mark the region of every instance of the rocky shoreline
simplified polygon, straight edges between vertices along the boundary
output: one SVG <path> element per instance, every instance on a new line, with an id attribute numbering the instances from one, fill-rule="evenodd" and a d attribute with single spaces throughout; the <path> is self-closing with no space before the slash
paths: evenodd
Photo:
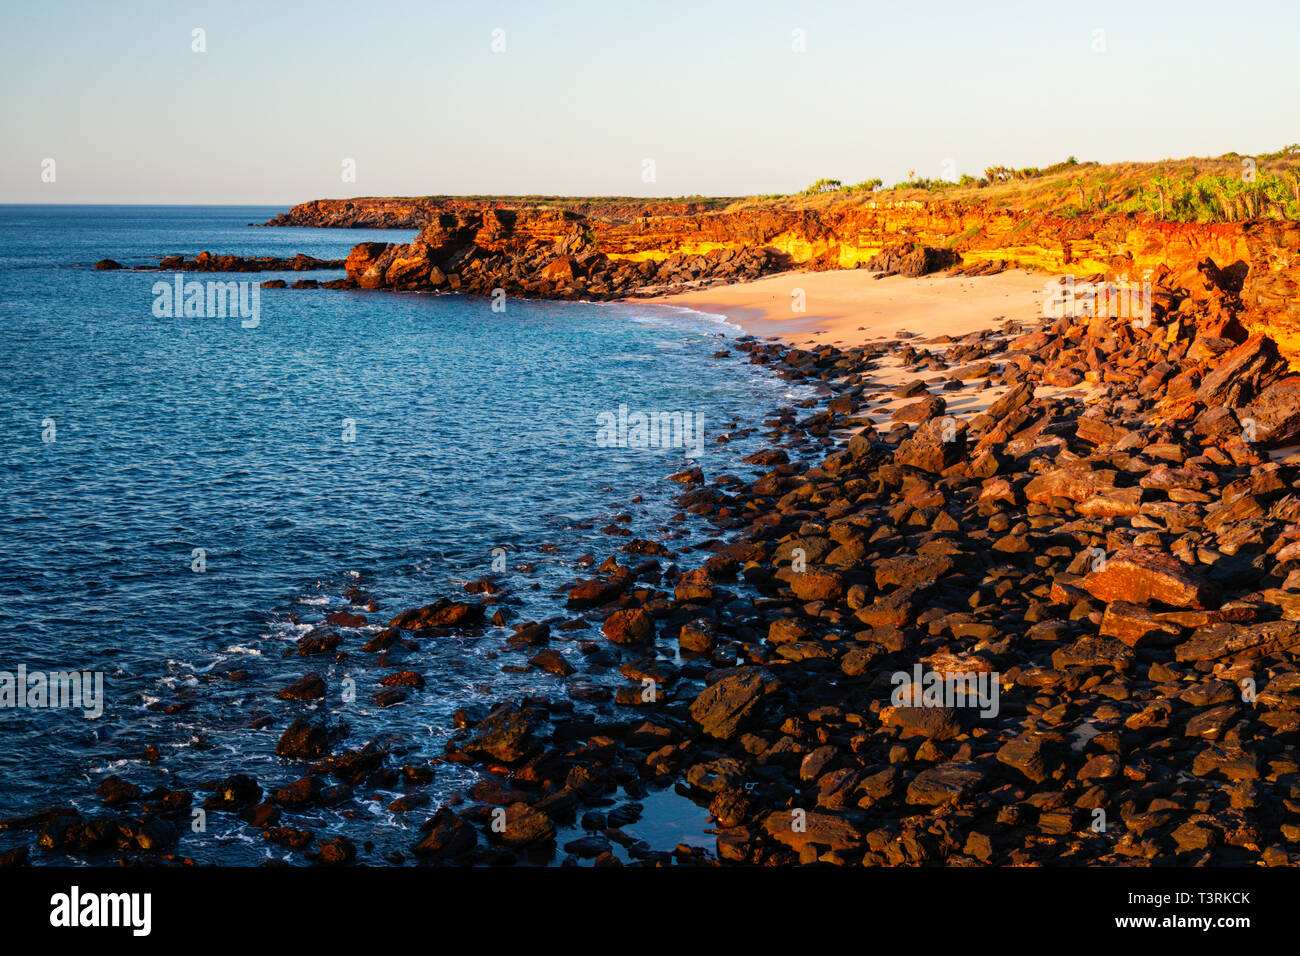
<path id="1" fill-rule="evenodd" d="M 1190 285 L 1159 274 L 1150 324 L 1083 315 L 965 336 L 806 350 L 744 338 L 716 357 L 770 366 L 788 380 L 818 385 L 824 397 L 781 410 L 763 423 L 771 446 L 746 458 L 758 477 L 708 474 L 696 467 L 674 475 L 681 514 L 715 530 L 701 562 L 650 540 L 623 540 L 547 619 L 513 624 L 496 606 L 512 582 L 492 575 L 430 605 L 403 611 L 361 647 L 347 647 L 348 612 L 335 612 L 300 643 L 301 656 L 357 654 L 384 671 L 367 692 L 396 705 L 423 677 L 402 667 L 403 650 L 469 629 L 502 640 L 504 664 L 566 676 L 567 696 L 517 698 L 457 713 L 461 734 L 428 764 L 404 762 L 381 744 L 350 745 L 342 727 L 315 716 L 286 717 L 278 748 L 285 781 L 238 776 L 185 790 L 148 791 L 114 776 L 99 785 L 107 813 L 92 820 L 64 807 L 0 823 L 46 852 L 119 856 L 130 862 L 188 862 L 185 834 L 193 807 L 231 815 L 312 863 L 622 863 L 694 865 L 1287 864 L 1300 860 L 1300 764 L 1292 754 L 1300 729 L 1300 462 L 1268 451 L 1300 441 L 1300 384 L 1270 339 L 1240 327 L 1240 283 L 1206 260 Z M 318 841 L 303 821 L 327 807 L 346 807 L 355 790 L 401 786 L 412 809 L 443 761 L 477 765 L 483 777 L 463 798 L 433 809 L 407 853 L 379 860 L 344 836 Z M 710 810 L 715 849 L 649 847 L 624 832 L 648 790 L 668 785 Z M 991 679 L 995 699 L 903 697 L 897 691 L 933 677 Z M 618 669 L 627 682 L 616 690 L 591 684 L 553 648 L 576 639 L 589 666 Z M 966 419 L 947 414 L 950 397 L 990 388 L 999 394 L 987 411 Z M 318 672 L 306 672 L 282 689 L 285 700 L 317 700 L 326 692 Z M 369 594 L 354 592 L 356 610 L 378 610 Z M 901 385 L 880 383 L 886 365 L 902 372 Z M 27 843 L 3 855 L 8 864 L 28 859 Z M 582 838 L 556 840 L 576 824 Z"/>
<path id="2" fill-rule="evenodd" d="M 661 259 L 614 259 L 599 250 L 597 240 L 583 217 L 560 210 L 488 210 L 470 213 L 444 213 L 436 218 L 409 244 L 362 243 L 354 247 L 345 264 L 348 280 L 358 288 L 403 291 L 450 291 L 489 296 L 495 294 L 557 299 L 615 300 L 634 296 L 650 296 L 689 287 L 751 279 L 790 267 L 784 257 L 767 248 L 753 247 L 719 249 L 695 255 L 676 253 Z"/>

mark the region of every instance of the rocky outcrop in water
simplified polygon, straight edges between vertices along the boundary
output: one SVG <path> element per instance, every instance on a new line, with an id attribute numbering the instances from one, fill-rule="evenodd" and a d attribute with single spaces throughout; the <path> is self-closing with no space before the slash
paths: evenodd
<path id="1" fill-rule="evenodd" d="M 218 273 L 280 271 L 303 271 L 334 270 L 343 268 L 344 260 L 324 260 L 301 254 L 290 257 L 247 257 L 219 254 L 203 251 L 191 260 L 178 256 L 165 257 L 155 266 L 136 266 L 137 270 L 146 271 L 150 270 L 180 272 L 211 272 Z M 95 268 L 106 268 L 100 263 Z"/>

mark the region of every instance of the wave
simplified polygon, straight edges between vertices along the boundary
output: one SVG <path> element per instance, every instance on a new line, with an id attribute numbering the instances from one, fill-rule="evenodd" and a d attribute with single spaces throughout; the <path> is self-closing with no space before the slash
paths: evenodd
<path id="1" fill-rule="evenodd" d="M 732 321 L 724 314 L 704 311 L 688 307 L 663 303 L 646 303 L 638 305 L 622 304 L 629 309 L 637 309 L 641 308 L 661 310 L 674 315 L 679 319 L 670 324 L 681 325 L 683 320 L 697 327 L 703 327 L 709 331 L 716 331 L 720 325 L 731 336 L 744 334 L 742 327 Z M 658 318 L 668 317 L 659 312 L 658 316 L 633 314 L 632 321 L 644 324 L 651 324 Z"/>

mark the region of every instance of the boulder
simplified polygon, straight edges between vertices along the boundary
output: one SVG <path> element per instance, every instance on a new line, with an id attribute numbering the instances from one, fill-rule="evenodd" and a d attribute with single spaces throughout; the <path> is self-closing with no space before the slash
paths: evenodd
<path id="1" fill-rule="evenodd" d="M 731 670 L 699 694 L 691 704 L 689 710 L 691 716 L 707 735 L 723 740 L 730 740 L 754 722 L 761 714 L 765 695 L 774 691 L 778 685 L 767 672 L 753 667 L 739 667 Z"/>
<path id="2" fill-rule="evenodd" d="M 1107 603 L 1121 601 L 1131 604 L 1148 604 L 1154 602 L 1174 607 L 1199 609 L 1214 606 L 1216 591 L 1196 570 L 1169 554 L 1146 548 L 1125 548 L 1106 559 L 1103 567 L 1088 574 L 1082 581 L 1082 588 L 1099 600 Z"/>
<path id="3" fill-rule="evenodd" d="M 1203 379 L 1196 393 L 1197 399 L 1207 405 L 1219 405 L 1236 408 L 1247 404 L 1286 369 L 1286 362 L 1280 355 L 1274 341 L 1261 333 L 1256 333 L 1218 360 L 1212 370 Z"/>
<path id="4" fill-rule="evenodd" d="M 986 773 L 972 762 L 953 760 L 922 771 L 909 784 L 906 796 L 907 803 L 925 806 L 935 806 L 963 799 L 980 789 L 986 780 Z"/>
<path id="5" fill-rule="evenodd" d="M 415 855 L 424 859 L 449 860 L 467 855 L 476 847 L 478 836 L 474 827 L 454 814 L 450 809 L 442 808 L 421 827 L 425 834 L 412 850 Z"/>
<path id="6" fill-rule="evenodd" d="M 555 838 L 556 832 L 554 824 L 545 812 L 518 801 L 506 808 L 502 829 L 498 833 L 495 829 L 490 832 L 496 839 L 510 847 L 524 847 L 547 843 Z"/>
<path id="7" fill-rule="evenodd" d="M 312 722 L 300 716 L 285 730 L 277 744 L 276 755 L 298 759 L 315 759 L 326 755 L 330 748 L 330 734 L 324 722 Z"/>
<path id="8" fill-rule="evenodd" d="M 1239 413 L 1242 424 L 1248 428 L 1247 422 L 1253 422 L 1254 441 L 1266 447 L 1280 446 L 1300 443 L 1300 375 L 1288 375 L 1267 386 Z"/>
<path id="9" fill-rule="evenodd" d="M 388 243 L 366 242 L 354 246 L 345 261 L 344 267 L 348 278 L 356 283 L 361 289 L 377 289 L 382 287 L 385 279 L 384 272 L 378 268 L 379 261 L 389 247 Z"/>
<path id="10" fill-rule="evenodd" d="M 905 586 L 931 584 L 952 571 L 955 566 L 954 559 L 947 555 L 904 555 L 892 558 L 881 559 L 873 565 L 876 587 L 882 589 L 892 586 Z"/>
<path id="11" fill-rule="evenodd" d="M 475 726 L 471 735 L 460 748 L 468 753 L 480 754 L 505 763 L 513 763 L 523 758 L 529 750 L 535 725 L 532 715 L 513 703 L 505 703 L 498 706 L 482 721 Z"/>
<path id="12" fill-rule="evenodd" d="M 575 260 L 570 256 L 559 256 L 543 267 L 539 274 L 541 279 L 559 284 L 566 284 L 573 281 L 577 277 L 578 269 Z"/>
<path id="13" fill-rule="evenodd" d="M 881 714 L 882 725 L 901 728 L 903 737 L 919 736 L 934 740 L 950 740 L 965 732 L 958 709 L 950 707 L 899 706 L 886 708 Z"/>
<path id="14" fill-rule="evenodd" d="M 779 810 L 769 815 L 763 824 L 764 831 L 775 840 L 796 851 L 800 851 L 807 845 L 826 847 L 835 852 L 845 852 L 859 849 L 864 840 L 856 827 L 845 817 L 821 811 Z"/>
<path id="15" fill-rule="evenodd" d="M 1062 740 L 1057 734 L 1028 733 L 1004 743 L 997 752 L 996 759 L 1001 763 L 1017 771 L 1032 783 L 1041 783 L 1049 778 L 1062 763 L 1059 756 Z"/>
<path id="16" fill-rule="evenodd" d="M 571 609 L 586 609 L 600 606 L 617 598 L 631 584 L 632 576 L 626 569 L 622 569 L 608 577 L 577 581 L 567 594 L 565 606 Z"/>
<path id="17" fill-rule="evenodd" d="M 796 597 L 802 601 L 837 601 L 846 593 L 846 584 L 844 578 L 836 572 L 816 570 L 794 573 L 791 579 L 791 587 Z"/>
<path id="18" fill-rule="evenodd" d="M 926 246 L 916 243 L 905 243 L 883 250 L 868 261 L 866 268 L 872 271 L 890 274 L 896 273 L 909 277 L 916 277 L 960 264 L 961 260 L 955 251 Z"/>
<path id="19" fill-rule="evenodd" d="M 607 639 L 616 644 L 632 644 L 641 643 L 653 637 L 654 631 L 653 621 L 648 612 L 640 608 L 616 610 L 606 619 L 601 630 Z"/>
<path id="20" fill-rule="evenodd" d="M 467 627 L 481 622 L 485 612 L 484 605 L 462 602 L 454 602 L 444 598 L 432 604 L 404 612 L 393 618 L 389 623 L 389 629 L 416 631 L 435 628 Z"/>
<path id="21" fill-rule="evenodd" d="M 949 418 L 933 418 L 920 425 L 911 437 L 900 443 L 894 454 L 894 462 L 899 465 L 906 465 L 937 475 L 962 460 L 966 451 L 965 424 Z"/>
<path id="22" fill-rule="evenodd" d="M 678 579 L 674 591 L 674 596 L 677 602 L 681 603 L 692 602 L 706 602 L 712 600 L 714 596 L 714 584 L 709 572 L 704 568 L 698 568 L 684 574 Z"/>
<path id="23" fill-rule="evenodd" d="M 294 681 L 279 691 L 277 695 L 280 699 L 289 700 L 314 700 L 323 698 L 326 693 L 326 683 L 317 672 L 311 672 Z"/>

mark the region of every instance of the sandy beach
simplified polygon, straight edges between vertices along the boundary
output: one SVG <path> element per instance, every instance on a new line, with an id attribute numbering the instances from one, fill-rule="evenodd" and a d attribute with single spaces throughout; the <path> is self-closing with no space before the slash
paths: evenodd
<path id="1" fill-rule="evenodd" d="M 1044 284 L 1055 283 L 1057 277 L 1021 269 L 983 277 L 943 276 L 876 278 L 877 274 L 864 270 L 783 273 L 753 281 L 657 298 L 658 303 L 723 315 L 750 334 L 802 346 L 828 344 L 845 347 L 893 339 L 904 333 L 909 344 L 935 351 L 945 351 L 949 340 L 985 330 L 1005 331 L 1004 339 L 1043 317 Z M 979 379 L 954 383 L 946 373 L 917 374 L 893 354 L 881 357 L 868 381 L 878 392 L 866 415 L 879 425 L 887 424 L 898 410 L 916 399 L 890 394 L 903 384 L 920 379 L 931 393 L 944 395 L 949 413 L 966 420 L 986 410 L 1012 386 Z M 1069 390 L 1043 384 L 1034 391 L 1037 398 L 1068 396 L 1085 399 L 1097 390 L 1083 382 Z M 802 290 L 806 312 L 791 311 L 798 290 Z"/>
<path id="2" fill-rule="evenodd" d="M 1043 273 L 1017 269 L 992 276 L 972 277 L 934 275 L 917 278 L 894 276 L 884 278 L 865 270 L 786 272 L 748 282 L 659 297 L 650 301 L 724 315 L 749 333 L 761 337 L 775 337 L 794 344 L 834 344 L 850 346 L 875 339 L 893 338 L 900 330 L 925 338 L 947 334 L 955 337 L 1001 325 L 1004 320 L 1029 321 L 1043 317 L 1043 286 L 1055 278 Z M 805 311 L 795 311 L 801 290 Z"/>

